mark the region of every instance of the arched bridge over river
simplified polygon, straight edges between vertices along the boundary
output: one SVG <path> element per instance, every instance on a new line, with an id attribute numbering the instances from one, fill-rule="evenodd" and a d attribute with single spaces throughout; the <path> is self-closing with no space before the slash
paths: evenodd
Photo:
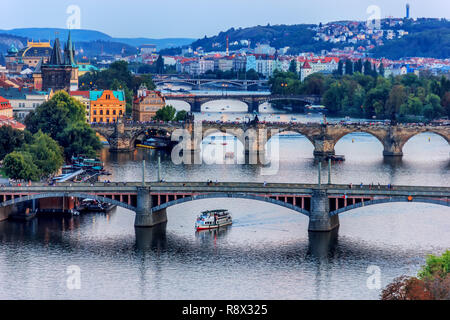
<path id="1" fill-rule="evenodd" d="M 139 183 L 98 183 L 93 185 L 83 184 L 61 184 L 56 186 L 34 185 L 23 187 L 0 187 L 0 209 L 21 203 L 50 198 L 95 199 L 131 210 L 136 213 L 135 222 L 135 227 L 151 227 L 167 221 L 166 209 L 184 202 L 215 198 L 240 198 L 266 202 L 288 208 L 298 213 L 309 216 L 309 231 L 330 231 L 339 226 L 339 214 L 359 207 L 394 202 L 423 202 L 446 206 L 450 206 L 450 187 L 408 186 L 397 186 L 389 188 L 385 186 L 373 187 L 367 186 L 351 188 L 347 185 L 285 184 L 237 183 L 239 182 L 219 183 L 188 182 Z"/>
<path id="2" fill-rule="evenodd" d="M 96 124 L 92 126 L 95 131 L 106 138 L 110 145 L 110 150 L 114 152 L 128 152 L 135 149 L 135 141 L 149 129 L 166 131 L 171 136 L 173 141 L 180 141 L 180 136 L 173 133 L 181 130 L 185 144 L 184 149 L 193 153 L 200 153 L 202 140 L 209 135 L 216 133 L 225 133 L 236 137 L 243 145 L 246 153 L 252 155 L 252 159 L 257 161 L 250 161 L 250 163 L 265 163 L 264 156 L 267 143 L 272 137 L 284 132 L 294 132 L 304 136 L 314 145 L 314 156 L 319 159 L 335 154 L 335 146 L 340 139 L 346 135 L 357 132 L 367 133 L 377 138 L 383 146 L 383 156 L 403 156 L 403 147 L 409 139 L 418 134 L 426 132 L 436 133 L 450 143 L 450 126 L 420 125 L 405 125 L 363 124 L 330 124 L 286 122 L 270 123 L 239 123 L 205 122 L 169 123 L 156 122 L 140 123 L 132 122 L 124 123 L 120 121 L 114 124 Z"/>

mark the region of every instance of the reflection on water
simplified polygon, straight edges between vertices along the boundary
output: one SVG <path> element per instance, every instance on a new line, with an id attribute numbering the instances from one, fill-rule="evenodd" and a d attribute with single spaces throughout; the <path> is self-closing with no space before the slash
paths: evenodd
<path id="1" fill-rule="evenodd" d="M 380 290 L 371 290 L 366 287 L 368 265 L 380 266 L 382 287 L 399 275 L 417 273 L 429 253 L 439 254 L 450 246 L 450 208 L 430 204 L 410 203 L 381 204 L 348 211 L 340 216 L 340 229 L 330 233 L 308 233 L 308 218 L 291 210 L 267 203 L 243 199 L 206 199 L 186 203 L 167 209 L 168 223 L 152 228 L 134 228 L 134 212 L 118 208 L 107 214 L 88 214 L 75 217 L 42 217 L 26 223 L 0 221 L 0 299 L 203 299 L 295 299 L 378 299 Z M 157 155 L 161 156 L 162 177 L 169 181 L 205 181 L 209 179 L 223 181 L 317 182 L 317 165 L 312 156 L 312 145 L 306 138 L 294 134 L 280 137 L 280 168 L 276 176 L 260 176 L 261 165 L 230 164 L 174 165 L 168 154 L 150 150 L 140 150 L 125 154 L 110 154 L 106 148 L 101 156 L 112 176 L 106 178 L 112 181 L 140 181 L 142 160 L 146 159 L 146 181 L 157 180 Z M 346 155 L 346 162 L 333 163 L 332 181 L 336 183 L 379 183 L 434 185 L 449 186 L 449 146 L 442 138 L 428 134 L 415 136 L 405 146 L 403 160 L 382 158 L 382 147 L 377 139 L 365 134 L 343 136 L 336 146 L 336 153 Z M 201 210 L 219 208 L 233 211 L 233 225 L 224 229 L 195 233 L 194 221 Z M 81 267 L 82 290 L 67 290 L 67 268 L 70 264 Z M 326 165 L 321 173 L 326 178 Z"/>

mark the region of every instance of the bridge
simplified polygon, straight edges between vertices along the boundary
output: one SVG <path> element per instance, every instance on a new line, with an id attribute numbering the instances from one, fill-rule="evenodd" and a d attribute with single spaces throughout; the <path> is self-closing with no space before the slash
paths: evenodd
<path id="1" fill-rule="evenodd" d="M 359 132 L 367 133 L 378 139 L 383 146 L 383 155 L 399 157 L 403 156 L 403 147 L 409 139 L 418 134 L 426 132 L 434 133 L 442 137 L 450 143 L 450 126 L 420 125 L 391 125 L 377 124 L 373 125 L 367 124 L 341 124 L 297 123 L 291 122 L 287 123 L 225 123 L 207 122 L 165 123 L 156 122 L 142 123 L 131 122 L 127 123 L 120 121 L 114 124 L 96 124 L 92 126 L 95 131 L 106 138 L 110 145 L 110 150 L 114 152 L 127 152 L 135 150 L 135 140 L 141 138 L 148 129 L 165 131 L 171 135 L 173 140 L 179 141 L 174 133 L 178 129 L 183 129 L 185 142 L 185 151 L 195 154 L 200 153 L 202 140 L 213 133 L 223 133 L 233 135 L 243 144 L 246 154 L 251 156 L 249 160 L 251 164 L 266 163 L 264 156 L 267 144 L 272 137 L 284 132 L 293 132 L 305 136 L 314 146 L 314 158 L 322 159 L 335 154 L 335 146 L 339 140 L 348 134 Z"/>
<path id="2" fill-rule="evenodd" d="M 183 101 L 189 104 L 191 112 L 201 112 L 201 106 L 207 102 L 225 99 L 241 101 L 247 104 L 249 113 L 259 112 L 259 107 L 262 103 L 286 100 L 299 101 L 305 104 L 319 104 L 321 100 L 321 96 L 315 95 L 284 95 L 262 94 L 237 94 L 215 95 L 204 95 L 182 94 L 165 94 L 164 97 L 168 100 L 176 100 Z"/>
<path id="3" fill-rule="evenodd" d="M 0 187 L 0 210 L 20 203 L 31 202 L 36 206 L 36 202 L 43 199 L 58 198 L 70 199 L 73 206 L 80 199 L 94 199 L 130 210 L 135 212 L 135 227 L 152 227 L 167 221 L 166 209 L 182 203 L 204 199 L 225 198 L 231 198 L 250 199 L 256 201 L 262 201 L 290 209 L 295 213 L 303 214 L 309 218 L 309 231 L 331 231 L 339 226 L 339 214 L 356 208 L 385 203 L 402 202 L 421 203 L 430 203 L 449 207 L 450 187 L 408 186 L 372 186 L 352 187 L 348 185 L 319 184 L 271 183 L 267 184 L 239 182 L 217 183 L 193 182 L 177 182 L 147 183 L 143 182 L 139 183 L 124 183 L 68 184 L 60 184 L 56 186 L 47 186 L 38 184 L 21 187 Z"/>
<path id="4" fill-rule="evenodd" d="M 260 87 L 268 85 L 268 80 L 251 80 L 229 79 L 203 79 L 181 78 L 177 78 L 170 76 L 161 77 L 157 76 L 153 76 L 153 81 L 155 85 L 170 84 L 180 84 L 189 85 L 193 87 L 193 89 L 198 90 L 204 85 L 221 85 L 237 87 L 246 90 L 250 87 Z"/>

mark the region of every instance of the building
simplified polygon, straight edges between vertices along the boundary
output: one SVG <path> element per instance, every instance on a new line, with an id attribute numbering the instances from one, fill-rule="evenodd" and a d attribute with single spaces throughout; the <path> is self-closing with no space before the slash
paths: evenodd
<path id="1" fill-rule="evenodd" d="M 117 121 L 119 117 L 123 116 L 125 114 L 126 106 L 125 93 L 122 91 L 102 90 L 104 91 L 90 91 L 90 123 L 112 123 Z"/>
<path id="2" fill-rule="evenodd" d="M 9 101 L 12 107 L 13 111 L 13 116 L 18 119 L 24 119 L 30 112 L 34 110 L 40 105 L 50 99 L 53 93 L 50 89 L 48 92 L 37 91 L 30 88 L 13 88 L 0 88 L 0 95 Z"/>
<path id="3" fill-rule="evenodd" d="M 313 73 L 313 70 L 308 61 L 306 61 L 300 69 L 300 80 L 303 82 L 305 79 L 306 78 Z"/>
<path id="4" fill-rule="evenodd" d="M 165 99 L 159 91 L 151 91 L 146 89 L 148 88 L 144 85 L 141 85 L 134 100 L 133 105 L 133 113 L 132 111 L 134 121 L 144 122 L 151 121 L 156 114 L 156 112 L 162 108 L 166 105 Z"/>
<path id="5" fill-rule="evenodd" d="M 4 116 L 10 118 L 14 117 L 13 116 L 13 110 L 11 105 L 9 101 L 1 96 L 0 97 L 0 116 Z"/>
<path id="6" fill-rule="evenodd" d="M 13 118 L 0 115 L 0 127 L 3 126 L 9 126 L 13 128 L 13 129 L 22 130 L 22 131 L 27 127 L 21 123 L 17 121 Z"/>
<path id="7" fill-rule="evenodd" d="M 145 44 L 140 46 L 140 53 L 143 55 L 150 55 L 157 52 L 157 48 L 155 44 Z"/>
<path id="8" fill-rule="evenodd" d="M 5 58 L 6 62 L 6 66 L 8 70 L 14 73 L 19 73 L 25 67 L 35 68 L 40 61 L 48 62 L 52 51 L 52 46 L 51 48 L 50 42 L 40 42 L 27 41 L 27 46 L 20 50 L 18 50 L 13 43 L 8 50 L 7 55 Z"/>
<path id="9" fill-rule="evenodd" d="M 83 104 L 86 108 L 86 118 L 89 123 L 90 120 L 90 107 L 91 103 L 90 96 L 90 91 L 72 91 L 69 93 L 71 97 L 72 97 Z"/>
<path id="10" fill-rule="evenodd" d="M 48 63 L 42 60 L 40 67 L 37 66 L 33 76 L 35 83 L 35 88 L 39 88 L 39 83 L 42 82 L 42 90 L 46 91 L 50 89 L 55 91 L 64 90 L 68 92 L 78 90 L 78 72 L 79 70 L 74 58 L 75 56 L 75 50 L 71 40 L 71 33 L 69 32 L 68 40 L 65 46 L 63 55 L 61 55 L 61 49 L 59 40 L 57 37 Z"/>

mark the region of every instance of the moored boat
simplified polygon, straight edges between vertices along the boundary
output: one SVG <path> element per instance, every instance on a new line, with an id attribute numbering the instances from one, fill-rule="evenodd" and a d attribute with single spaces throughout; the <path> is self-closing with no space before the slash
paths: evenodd
<path id="1" fill-rule="evenodd" d="M 217 210 L 210 210 L 202 212 L 198 217 L 195 224 L 195 227 L 197 231 L 203 230 L 214 229 L 221 227 L 227 226 L 232 224 L 232 219 L 231 215 L 228 210 L 224 209 Z"/>

